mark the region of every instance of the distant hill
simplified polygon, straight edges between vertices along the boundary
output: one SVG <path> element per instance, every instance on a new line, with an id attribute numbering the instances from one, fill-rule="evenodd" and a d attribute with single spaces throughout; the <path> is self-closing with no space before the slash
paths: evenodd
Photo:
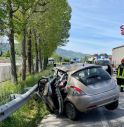
<path id="1" fill-rule="evenodd" d="M 57 54 L 63 57 L 68 58 L 82 58 L 86 56 L 88 56 L 88 54 L 84 54 L 79 52 L 75 52 L 70 50 L 66 50 L 64 49 L 58 48 L 56 51 Z"/>
<path id="2" fill-rule="evenodd" d="M 0 53 L 2 50 L 3 53 L 9 51 L 10 50 L 10 46 L 9 43 L 0 43 Z M 19 48 L 20 45 L 19 44 L 15 44 L 15 46 L 16 52 L 21 53 L 20 50 L 20 46 Z"/>
<path id="3" fill-rule="evenodd" d="M 88 56 L 88 54 L 84 54 L 79 52 L 75 52 L 70 50 L 66 50 L 64 49 L 58 48 L 56 51 L 57 54 L 65 58 L 82 58 L 86 56 Z M 0 51 L 5 52 L 9 50 L 10 50 L 10 48 L 9 43 L 0 43 Z M 15 47 L 16 48 L 19 46 L 16 44 Z"/>
<path id="4" fill-rule="evenodd" d="M 9 50 L 10 50 L 10 48 L 9 43 L 0 43 L 0 51 L 5 52 Z"/>

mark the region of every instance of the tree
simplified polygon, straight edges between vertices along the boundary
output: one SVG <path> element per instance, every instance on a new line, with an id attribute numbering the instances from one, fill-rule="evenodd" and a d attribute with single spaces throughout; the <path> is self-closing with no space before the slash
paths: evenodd
<path id="1" fill-rule="evenodd" d="M 29 30 L 27 44 L 27 53 L 28 67 L 28 71 L 30 75 L 32 72 L 32 68 L 31 70 L 32 64 L 32 41 L 31 34 L 32 36 L 31 30 Z"/>
<path id="2" fill-rule="evenodd" d="M 30 15 L 30 10 L 34 3 L 34 0 L 31 1 L 27 0 L 22 0 L 20 4 L 20 7 L 19 12 L 21 16 L 22 20 L 21 18 L 21 23 L 22 29 L 21 27 L 22 32 L 20 32 L 22 36 L 22 80 L 25 80 L 26 78 L 26 43 L 27 29 L 28 18 L 29 18 L 31 14 Z"/>
<path id="3" fill-rule="evenodd" d="M 17 5 L 16 0 L 1 0 L 0 3 L 0 20 L 2 25 L 0 25 L 0 29 L 1 35 L 7 35 L 8 37 L 9 42 L 10 46 L 10 53 L 11 69 L 12 80 L 15 84 L 17 81 L 17 76 L 16 67 L 15 52 L 14 37 L 14 24 L 13 17 L 14 13 L 18 10 L 18 6 L 15 5 Z"/>
<path id="4" fill-rule="evenodd" d="M 22 80 L 26 80 L 26 65 L 26 60 L 28 60 L 28 71 L 30 74 L 34 71 L 33 66 L 34 65 L 33 61 L 35 58 L 36 72 L 37 72 L 41 71 L 43 67 L 46 68 L 48 61 L 48 59 L 58 46 L 62 46 L 66 44 L 68 41 L 69 34 L 69 30 L 71 26 L 69 21 L 71 17 L 71 9 L 66 0 L 59 1 L 57 0 L 2 0 L 2 5 L 0 2 L 0 23 L 1 21 L 0 28 L 0 33 L 4 35 L 8 35 L 11 48 L 10 55 L 11 55 L 12 73 L 15 82 L 17 81 L 16 66 L 15 61 L 15 53 L 14 36 L 21 44 L 22 54 L 21 52 L 22 60 Z"/>
<path id="5" fill-rule="evenodd" d="M 35 31 L 34 30 L 35 42 L 35 64 L 36 62 L 35 67 L 35 72 L 38 72 L 39 67 L 38 66 L 38 39 L 36 38 L 38 38 Z"/>
<path id="6" fill-rule="evenodd" d="M 70 26 L 70 22 L 69 22 L 71 15 L 70 16 L 71 11 L 70 7 L 69 7 L 67 2 L 66 1 L 66 0 L 63 1 L 51 0 L 48 5 L 48 9 L 47 13 L 44 14 L 39 16 L 35 15 L 37 17 L 35 21 L 35 26 L 36 32 L 37 30 L 42 40 L 40 44 L 42 53 L 42 58 L 44 58 L 45 64 L 47 63 L 47 59 L 57 47 L 58 46 L 62 46 L 67 43 L 67 39 L 69 36 L 68 31 L 69 33 Z"/>
<path id="7" fill-rule="evenodd" d="M 33 1 L 27 0 L 21 0 L 20 5 L 19 4 L 20 8 L 18 12 L 17 12 L 15 16 L 19 18 L 16 19 L 20 19 L 16 22 L 20 22 L 17 24 L 19 24 L 19 28 L 20 28 L 20 24 L 21 24 L 21 28 L 20 30 L 22 31 L 18 32 L 21 34 L 22 38 L 22 80 L 25 80 L 26 78 L 26 57 L 27 59 L 26 55 L 26 39 L 28 38 L 27 35 L 28 29 L 30 33 L 30 27 L 32 20 L 33 17 L 32 16 L 33 14 L 41 12 L 44 12 L 44 10 L 39 10 L 39 8 L 43 8 L 41 7 L 47 5 L 42 3 L 44 1 L 42 0 L 31 0 Z M 37 39 L 35 36 L 36 40 L 35 38 L 36 42 L 35 40 L 36 51 L 37 49 Z M 38 62 L 36 64 L 36 72 L 38 72 L 38 64 L 37 64 Z M 31 52 L 30 53 L 32 52 L 28 49 L 28 53 Z M 36 56 L 37 60 L 38 61 L 38 56 Z M 37 52 L 36 55 L 38 55 L 38 51 L 35 52 Z M 30 54 L 30 58 L 29 58 L 28 59 L 28 61 L 31 57 L 31 56 Z M 28 47 L 29 48 L 29 44 L 28 42 Z M 31 65 L 29 65 L 30 67 L 31 69 Z M 29 54 L 28 55 L 28 58 L 29 56 Z M 28 28 L 29 26 L 29 30 Z M 35 32 L 37 32 L 36 30 Z M 31 50 L 31 47 L 30 49 Z"/>

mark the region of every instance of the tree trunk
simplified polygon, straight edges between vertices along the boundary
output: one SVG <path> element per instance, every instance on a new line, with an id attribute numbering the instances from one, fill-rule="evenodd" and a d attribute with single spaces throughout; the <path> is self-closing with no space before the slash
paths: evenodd
<path id="1" fill-rule="evenodd" d="M 43 70 L 42 69 L 42 59 L 41 52 L 42 54 L 41 49 L 40 45 L 41 41 L 39 38 L 39 49 L 38 47 L 39 53 L 38 52 L 39 56 L 39 71 Z"/>
<path id="2" fill-rule="evenodd" d="M 42 70 L 44 70 L 44 56 L 42 56 Z"/>
<path id="3" fill-rule="evenodd" d="M 38 48 L 37 41 L 36 32 L 35 34 L 35 72 L 38 72 L 39 69 L 38 64 L 39 63 L 38 60 Z"/>
<path id="4" fill-rule="evenodd" d="M 41 53 L 41 49 L 39 49 L 39 70 L 42 71 L 42 58 Z"/>
<path id="5" fill-rule="evenodd" d="M 10 54 L 11 68 L 11 75 L 12 81 L 13 83 L 17 83 L 17 76 L 16 67 L 15 52 L 14 37 L 14 33 L 13 18 L 13 13 L 11 0 L 8 0 L 9 12 L 9 30 L 10 28 L 8 36 L 9 40 L 10 48 Z"/>
<path id="6" fill-rule="evenodd" d="M 45 57 L 44 60 L 44 69 L 46 69 L 48 62 L 48 57 Z"/>
<path id="7" fill-rule="evenodd" d="M 34 67 L 33 56 L 32 57 L 31 62 L 32 66 L 31 64 L 31 71 L 33 75 L 34 72 Z"/>
<path id="8" fill-rule="evenodd" d="M 25 26 L 23 30 L 23 34 L 22 47 L 22 80 L 25 80 L 26 78 L 26 28 Z"/>
<path id="9" fill-rule="evenodd" d="M 31 30 L 29 33 L 27 44 L 27 53 L 28 67 L 28 71 L 30 75 L 32 72 L 32 47 L 31 34 Z"/>

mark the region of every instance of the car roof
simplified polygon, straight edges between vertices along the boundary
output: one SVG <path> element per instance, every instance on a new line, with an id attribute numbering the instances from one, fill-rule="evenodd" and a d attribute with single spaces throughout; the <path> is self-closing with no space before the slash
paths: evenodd
<path id="1" fill-rule="evenodd" d="M 100 65 L 90 64 L 77 63 L 75 64 L 66 65 L 57 67 L 55 68 L 61 71 L 66 72 L 69 74 L 72 74 L 82 69 L 93 67 L 102 67 Z"/>

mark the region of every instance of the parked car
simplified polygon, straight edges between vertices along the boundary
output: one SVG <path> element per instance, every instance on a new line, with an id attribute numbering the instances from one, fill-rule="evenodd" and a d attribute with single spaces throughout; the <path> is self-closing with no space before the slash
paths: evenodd
<path id="1" fill-rule="evenodd" d="M 78 117 L 78 112 L 82 112 L 96 108 L 102 106 L 109 110 L 113 110 L 117 108 L 118 107 L 119 95 L 119 89 L 116 82 L 101 66 L 88 64 L 77 64 L 75 65 L 69 65 L 61 67 L 55 68 L 55 73 L 51 80 L 48 78 L 43 78 L 38 82 L 39 86 L 39 93 L 47 107 L 50 112 L 54 113 L 63 114 L 64 112 L 69 119 L 74 120 Z M 46 82 L 42 83 L 44 79 L 46 79 Z"/>
<path id="2" fill-rule="evenodd" d="M 96 62 L 97 65 L 101 65 L 103 69 L 107 71 L 110 75 L 113 75 L 114 71 L 112 66 L 110 62 L 110 60 L 106 59 L 100 59 L 96 61 Z"/>
<path id="3" fill-rule="evenodd" d="M 111 64 L 110 61 L 111 60 L 105 59 L 100 59 L 96 61 L 96 64 L 104 66 L 110 64 Z"/>
<path id="4" fill-rule="evenodd" d="M 55 59 L 53 58 L 48 58 L 48 62 L 49 66 L 51 63 L 53 65 L 55 63 Z"/>

